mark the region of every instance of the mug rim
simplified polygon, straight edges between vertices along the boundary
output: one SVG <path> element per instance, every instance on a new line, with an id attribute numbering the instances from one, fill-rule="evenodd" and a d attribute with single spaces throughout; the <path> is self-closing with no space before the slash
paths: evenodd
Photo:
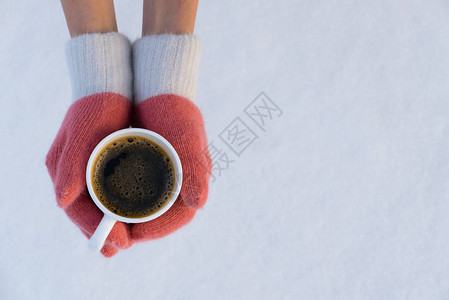
<path id="1" fill-rule="evenodd" d="M 177 199 L 181 189 L 183 176 L 182 171 L 182 165 L 179 156 L 174 148 L 164 137 L 153 131 L 141 128 L 128 128 L 116 131 L 103 138 L 96 146 L 89 157 L 89 158 L 86 170 L 86 181 L 89 193 L 93 201 L 100 210 L 106 215 L 115 220 L 127 223 L 140 223 L 149 221 L 155 219 L 165 213 L 174 203 Z M 93 172 L 94 162 L 105 146 L 114 140 L 123 137 L 133 135 L 142 137 L 148 139 L 160 146 L 169 156 L 172 161 L 174 166 L 175 176 L 173 191 L 170 198 L 163 207 L 153 214 L 139 218 L 131 218 L 118 215 L 106 208 L 99 200 L 93 188 L 91 177 L 91 173 Z"/>

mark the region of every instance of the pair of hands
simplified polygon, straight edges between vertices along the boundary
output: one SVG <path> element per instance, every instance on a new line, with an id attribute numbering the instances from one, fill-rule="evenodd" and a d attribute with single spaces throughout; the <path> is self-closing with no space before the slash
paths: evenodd
<path id="1" fill-rule="evenodd" d="M 173 206 L 163 215 L 153 220 L 144 223 L 130 224 L 117 222 L 110 233 L 101 252 L 106 258 L 115 255 L 119 249 L 129 248 L 134 243 L 163 237 L 175 231 L 189 222 L 194 216 L 197 210 L 205 204 L 207 198 L 209 178 L 212 164 L 207 148 L 207 140 L 202 115 L 198 108 L 189 99 L 172 94 L 154 96 L 133 107 L 129 99 L 114 93 L 100 93 L 79 99 L 69 108 L 61 127 L 47 155 L 46 164 L 55 188 L 57 203 L 89 239 L 102 219 L 103 214 L 90 198 L 86 185 L 85 172 L 90 154 L 98 143 L 105 137 L 111 133 L 130 126 L 151 130 L 161 135 L 171 143 L 179 155 L 183 168 L 183 185 L 179 195 Z"/>

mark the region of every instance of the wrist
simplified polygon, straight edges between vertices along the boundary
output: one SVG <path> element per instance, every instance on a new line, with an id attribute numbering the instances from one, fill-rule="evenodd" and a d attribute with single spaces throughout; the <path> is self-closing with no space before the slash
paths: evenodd
<path id="1" fill-rule="evenodd" d="M 198 0 L 186 0 L 182 1 L 174 0 L 145 0 L 143 4 L 143 13 L 142 36 L 171 33 L 174 34 L 193 34 L 197 9 L 198 4 Z"/>

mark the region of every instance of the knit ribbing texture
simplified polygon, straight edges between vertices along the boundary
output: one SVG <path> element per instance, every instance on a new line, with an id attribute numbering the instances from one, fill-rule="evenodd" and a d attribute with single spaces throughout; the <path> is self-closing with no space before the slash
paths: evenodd
<path id="1" fill-rule="evenodd" d="M 135 104 L 139 104 L 143 101 L 153 96 L 164 94 L 175 94 L 184 97 L 193 101 L 196 95 L 197 76 L 198 68 L 201 52 L 200 41 L 197 36 L 190 34 L 161 34 L 147 36 L 140 39 L 133 43 L 133 57 Z"/>
<path id="2" fill-rule="evenodd" d="M 86 96 L 103 92 L 111 92 L 119 94 L 129 99 L 132 98 L 131 46 L 128 38 L 117 32 L 111 32 L 109 33 L 95 33 L 82 35 L 72 39 L 67 43 L 66 50 L 67 61 L 72 83 L 72 96 L 73 102 Z"/>

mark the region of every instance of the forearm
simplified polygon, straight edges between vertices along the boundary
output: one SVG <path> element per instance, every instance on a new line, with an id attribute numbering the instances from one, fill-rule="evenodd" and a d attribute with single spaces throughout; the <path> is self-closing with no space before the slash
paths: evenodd
<path id="1" fill-rule="evenodd" d="M 195 22 L 198 2 L 198 0 L 144 0 L 143 9 L 143 15 L 142 36 L 167 33 L 182 34 L 193 34 Z"/>
<path id="2" fill-rule="evenodd" d="M 117 27 L 113 0 L 61 0 L 62 5 L 66 19 L 67 25 L 72 38 L 87 33 L 94 33 L 117 32 Z"/>

